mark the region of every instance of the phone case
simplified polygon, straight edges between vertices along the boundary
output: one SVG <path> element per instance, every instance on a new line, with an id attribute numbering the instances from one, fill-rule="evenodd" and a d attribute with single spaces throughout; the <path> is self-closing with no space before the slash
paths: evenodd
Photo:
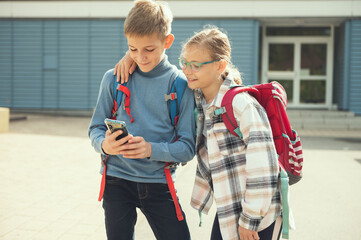
<path id="1" fill-rule="evenodd" d="M 118 140 L 128 135 L 128 130 L 127 130 L 125 122 L 122 121 L 109 119 L 108 118 L 104 120 L 105 123 L 110 132 L 112 133 L 118 130 L 122 130 L 124 132 L 115 139 Z"/>

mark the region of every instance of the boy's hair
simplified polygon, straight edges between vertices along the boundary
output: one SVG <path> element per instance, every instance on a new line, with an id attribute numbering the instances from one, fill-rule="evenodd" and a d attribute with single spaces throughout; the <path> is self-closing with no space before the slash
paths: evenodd
<path id="1" fill-rule="evenodd" d="M 150 0 L 137 0 L 125 19 L 124 27 L 124 31 L 125 35 L 142 36 L 148 36 L 156 33 L 162 41 L 164 38 L 171 33 L 171 25 L 173 18 L 173 16 L 168 6 L 165 2 L 154 1 Z"/>
<path id="2" fill-rule="evenodd" d="M 231 46 L 227 34 L 217 27 L 210 25 L 206 25 L 203 30 L 197 33 L 190 38 L 183 46 L 182 53 L 189 46 L 197 46 L 204 47 L 208 52 L 212 59 L 212 60 L 221 59 L 225 60 L 228 64 L 226 70 L 222 74 L 222 79 L 225 79 L 229 73 L 232 73 L 234 80 L 237 84 L 242 85 L 242 80 L 241 75 L 237 68 L 231 64 Z"/>

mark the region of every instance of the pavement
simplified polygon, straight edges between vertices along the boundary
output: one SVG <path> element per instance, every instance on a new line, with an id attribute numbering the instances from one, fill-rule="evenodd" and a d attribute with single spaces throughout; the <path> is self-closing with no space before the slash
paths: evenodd
<path id="1" fill-rule="evenodd" d="M 10 122 L 9 133 L 0 133 L 0 239 L 7 240 L 83 240 L 106 240 L 102 205 L 97 200 L 101 176 L 99 172 L 100 161 L 98 155 L 91 146 L 87 134 L 90 117 L 57 116 L 34 114 L 26 114 L 26 119 L 20 117 L 25 114 L 16 114 L 19 120 Z M 291 205 L 296 222 L 297 230 L 291 231 L 290 240 L 361 239 L 361 131 L 339 131 L 331 129 L 317 130 L 303 130 L 299 132 L 304 146 L 304 177 L 301 182 L 291 187 Z M 215 211 L 213 206 L 209 216 L 203 216 L 204 225 L 198 228 L 199 219 L 198 213 L 189 206 L 196 164 L 195 158 L 189 164 L 178 169 L 176 186 L 182 207 L 186 214 L 187 220 L 193 240 L 209 239 Z M 155 240 L 144 216 L 139 212 L 135 236 L 136 240 Z"/>

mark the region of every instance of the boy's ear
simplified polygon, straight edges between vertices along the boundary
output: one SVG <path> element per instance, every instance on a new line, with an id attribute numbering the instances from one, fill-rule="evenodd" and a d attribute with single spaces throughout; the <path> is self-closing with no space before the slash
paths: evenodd
<path id="1" fill-rule="evenodd" d="M 218 67 L 217 72 L 220 74 L 222 74 L 225 70 L 228 64 L 227 61 L 226 61 L 223 59 L 221 59 L 218 64 Z"/>
<path id="2" fill-rule="evenodd" d="M 168 34 L 170 35 L 166 36 L 165 41 L 165 49 L 169 49 L 171 46 L 175 38 L 173 34 Z"/>

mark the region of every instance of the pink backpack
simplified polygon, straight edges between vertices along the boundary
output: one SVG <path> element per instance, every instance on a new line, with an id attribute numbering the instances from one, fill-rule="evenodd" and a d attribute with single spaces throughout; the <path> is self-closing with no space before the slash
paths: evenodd
<path id="1" fill-rule="evenodd" d="M 223 121 L 227 128 L 233 135 L 243 138 L 242 132 L 241 132 L 234 115 L 232 104 L 233 99 L 237 93 L 247 92 L 255 98 L 266 111 L 272 131 L 275 147 L 279 158 L 278 159 L 281 171 L 281 190 L 283 210 L 283 238 L 289 239 L 289 216 L 288 193 L 288 186 L 297 183 L 302 177 L 302 173 L 303 159 L 301 141 L 296 131 L 292 130 L 286 111 L 287 101 L 287 96 L 285 90 L 279 83 L 274 81 L 270 83 L 255 85 L 251 87 L 243 87 L 239 86 L 231 88 L 224 96 L 221 104 L 222 108 L 215 111 L 216 116 L 217 115 L 221 114 Z"/>

